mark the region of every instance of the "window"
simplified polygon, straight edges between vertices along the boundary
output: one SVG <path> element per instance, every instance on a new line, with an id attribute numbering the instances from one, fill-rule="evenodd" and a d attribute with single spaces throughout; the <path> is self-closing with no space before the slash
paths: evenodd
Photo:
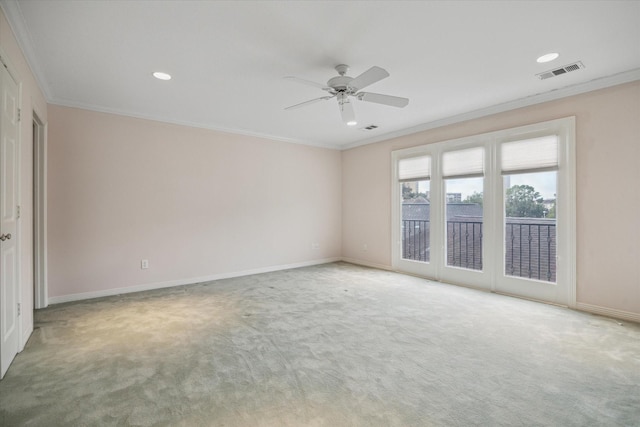
<path id="1" fill-rule="evenodd" d="M 505 241 L 504 250 L 505 266 L 504 271 L 505 275 L 552 282 L 556 282 L 556 205 L 557 187 L 556 183 L 559 160 L 557 135 L 548 135 L 541 137 L 501 143 L 501 170 L 504 186 L 504 229 Z"/>
<path id="2" fill-rule="evenodd" d="M 393 241 L 392 256 L 394 269 L 435 279 L 567 305 L 575 305 L 575 165 L 574 118 L 567 118 L 397 151 L 392 154 L 394 170 L 392 225 Z"/>
<path id="3" fill-rule="evenodd" d="M 402 223 L 401 227 L 402 245 L 402 259 L 423 262 L 430 262 L 430 188 L 429 184 L 431 160 L 429 155 L 409 158 L 401 159 L 398 163 L 398 178 L 401 193 L 401 213 Z"/>
<path id="4" fill-rule="evenodd" d="M 478 270 L 482 270 L 483 207 L 482 203 L 484 164 L 484 147 L 475 147 L 467 149 L 445 152 L 442 157 L 442 175 L 445 181 L 446 260 L 448 266 Z"/>
<path id="5" fill-rule="evenodd" d="M 556 200 L 557 188 L 556 183 L 557 173 L 553 171 L 545 172 L 504 175 L 505 199 L 504 230 L 505 240 L 504 250 L 505 264 L 504 274 L 508 275 L 551 282 L 556 282 Z"/>

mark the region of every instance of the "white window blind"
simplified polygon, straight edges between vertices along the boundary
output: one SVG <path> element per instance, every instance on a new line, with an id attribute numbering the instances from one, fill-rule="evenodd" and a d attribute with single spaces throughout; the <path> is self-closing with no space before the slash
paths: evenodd
<path id="1" fill-rule="evenodd" d="M 442 158 L 442 174 L 445 178 L 468 177 L 474 177 L 483 176 L 484 170 L 484 147 L 474 147 L 474 148 L 445 152 Z"/>
<path id="2" fill-rule="evenodd" d="M 558 148 L 558 138 L 555 134 L 542 137 L 524 140 L 502 143 L 501 146 L 501 170 L 503 175 L 515 172 L 522 173 L 530 171 L 549 170 L 557 170 L 559 161 Z"/>
<path id="3" fill-rule="evenodd" d="M 399 160 L 398 165 L 398 178 L 400 181 L 429 180 L 431 173 L 431 157 L 427 155 L 423 156 L 407 158 Z"/>

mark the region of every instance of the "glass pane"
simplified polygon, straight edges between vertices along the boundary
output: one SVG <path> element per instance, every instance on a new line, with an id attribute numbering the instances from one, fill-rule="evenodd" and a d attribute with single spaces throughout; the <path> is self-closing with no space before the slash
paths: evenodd
<path id="1" fill-rule="evenodd" d="M 557 171 L 521 174 L 508 175 L 504 177 L 505 199 L 505 275 L 556 283 L 556 211 Z"/>
<path id="2" fill-rule="evenodd" d="M 476 270 L 482 270 L 483 206 L 483 177 L 451 179 L 445 180 L 446 203 L 447 247 L 447 265 Z"/>
<path id="3" fill-rule="evenodd" d="M 426 262 L 430 261 L 430 201 L 429 197 L 430 183 L 428 180 L 421 180 L 401 183 L 402 205 L 402 226 L 401 230 L 402 240 L 402 259 Z"/>

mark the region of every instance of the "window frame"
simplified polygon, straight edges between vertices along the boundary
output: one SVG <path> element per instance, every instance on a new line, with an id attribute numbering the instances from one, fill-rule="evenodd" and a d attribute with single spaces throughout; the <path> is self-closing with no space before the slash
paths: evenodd
<path id="1" fill-rule="evenodd" d="M 415 147 L 392 153 L 392 201 L 395 201 L 391 212 L 392 224 L 392 242 L 397 242 L 397 244 L 392 244 L 392 249 L 393 269 L 399 271 L 421 276 L 432 277 L 435 275 L 435 266 L 438 260 L 433 258 L 434 254 L 430 252 L 430 260 L 427 262 L 411 260 L 402 258 L 402 239 L 401 230 L 402 208 L 402 196 L 400 187 L 404 180 L 399 179 L 399 165 L 400 161 L 405 159 L 424 156 L 430 156 L 430 174 L 429 195 L 430 201 L 434 196 L 434 185 L 433 181 L 434 171 L 434 159 L 430 152 L 425 150 L 421 147 Z M 434 214 L 433 209 L 430 209 L 429 220 L 431 247 L 433 240 L 432 238 L 433 234 Z"/>
<path id="2" fill-rule="evenodd" d="M 391 155 L 392 167 L 392 210 L 391 214 L 392 240 L 392 266 L 394 270 L 433 279 L 494 292 L 513 294 L 526 298 L 539 299 L 572 307 L 576 305 L 576 245 L 575 116 L 553 120 L 455 139 L 392 151 Z M 509 291 L 514 285 L 504 273 L 504 191 L 501 167 L 500 148 L 502 143 L 552 135 L 558 135 L 559 159 L 557 178 L 558 202 L 557 219 L 557 287 L 551 288 L 542 299 L 534 293 L 527 292 L 526 286 L 515 286 L 517 292 Z M 445 180 L 442 175 L 442 157 L 445 152 L 462 150 L 480 146 L 484 148 L 483 215 L 483 270 L 473 270 L 446 265 Z M 401 260 L 401 198 L 397 167 L 399 159 L 429 154 L 431 158 L 430 196 L 430 220 L 431 250 L 429 263 Z"/>

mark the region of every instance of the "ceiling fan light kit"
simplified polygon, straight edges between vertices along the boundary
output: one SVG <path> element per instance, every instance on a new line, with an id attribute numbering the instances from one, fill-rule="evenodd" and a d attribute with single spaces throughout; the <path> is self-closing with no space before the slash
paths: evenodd
<path id="1" fill-rule="evenodd" d="M 343 122 L 349 126 L 355 126 L 357 123 L 351 99 L 356 99 L 360 101 L 371 102 L 394 107 L 402 108 L 408 105 L 409 99 L 405 98 L 381 94 L 359 91 L 389 76 L 389 73 L 381 67 L 374 66 L 358 76 L 354 78 L 346 75 L 350 67 L 344 64 L 339 64 L 335 68 L 339 75 L 329 79 L 326 85 L 324 85 L 311 81 L 291 76 L 284 78 L 298 83 L 319 88 L 331 94 L 287 107 L 285 110 L 290 110 L 313 104 L 320 101 L 335 98 L 337 99 L 339 108 Z"/>
<path id="2" fill-rule="evenodd" d="M 340 109 L 342 119 L 345 124 L 349 126 L 354 126 L 358 124 L 355 118 L 355 115 L 352 104 L 350 102 L 347 95 L 344 93 L 338 93 L 337 97 Z"/>

